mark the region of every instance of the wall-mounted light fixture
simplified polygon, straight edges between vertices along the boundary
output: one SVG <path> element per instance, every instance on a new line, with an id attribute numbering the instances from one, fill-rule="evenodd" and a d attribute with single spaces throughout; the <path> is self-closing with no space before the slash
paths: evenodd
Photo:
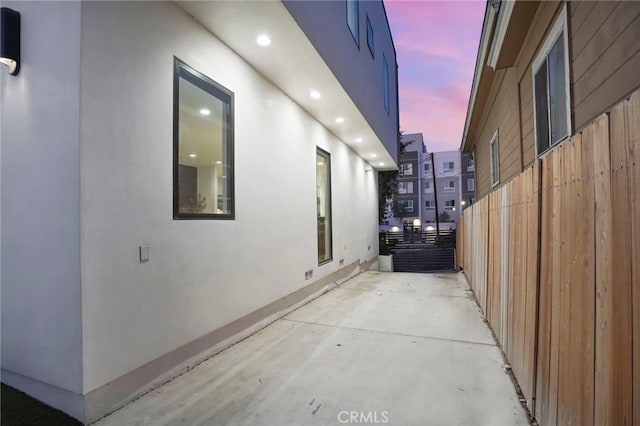
<path id="1" fill-rule="evenodd" d="M 20 23 L 20 13 L 7 7 L 1 7 L 1 18 L 0 27 L 1 31 L 0 38 L 0 63 L 7 65 L 9 74 L 14 76 L 18 74 L 20 67 L 20 40 L 21 36 Z"/>

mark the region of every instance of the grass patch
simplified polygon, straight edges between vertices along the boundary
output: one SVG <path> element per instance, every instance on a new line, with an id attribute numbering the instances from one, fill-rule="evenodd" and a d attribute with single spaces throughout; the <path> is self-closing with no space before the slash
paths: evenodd
<path id="1" fill-rule="evenodd" d="M 46 405 L 22 392 L 1 383 L 0 394 L 1 403 L 0 412 L 0 424 L 3 426 L 40 426 L 38 425 L 75 426 L 82 425 L 82 423 L 62 412 Z"/>

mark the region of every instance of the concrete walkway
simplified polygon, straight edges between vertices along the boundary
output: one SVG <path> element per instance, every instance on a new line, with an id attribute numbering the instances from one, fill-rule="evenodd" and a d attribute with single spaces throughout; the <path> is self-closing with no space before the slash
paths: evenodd
<path id="1" fill-rule="evenodd" d="M 462 276 L 458 274 L 417 274 L 365 272 L 166 384 L 100 421 L 96 425 L 254 425 L 259 426 L 370 424 L 408 425 L 527 425 L 528 421 L 509 376 L 503 370 L 503 360 Z"/>

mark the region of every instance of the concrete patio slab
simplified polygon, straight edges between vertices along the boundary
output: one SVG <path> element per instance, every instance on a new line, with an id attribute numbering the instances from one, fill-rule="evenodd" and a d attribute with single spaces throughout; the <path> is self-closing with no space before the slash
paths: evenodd
<path id="1" fill-rule="evenodd" d="M 419 425 L 528 425 L 527 414 L 519 402 L 514 386 L 502 367 L 503 360 L 462 277 L 455 274 L 413 274 L 366 272 L 312 302 L 100 421 L 97 425 L 250 425 L 261 426 L 367 424 Z"/>

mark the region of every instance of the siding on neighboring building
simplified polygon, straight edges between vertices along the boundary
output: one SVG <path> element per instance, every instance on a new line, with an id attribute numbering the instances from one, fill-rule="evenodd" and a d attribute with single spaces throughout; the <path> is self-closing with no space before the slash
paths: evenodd
<path id="1" fill-rule="evenodd" d="M 574 133 L 640 86 L 640 2 L 584 2 L 572 1 L 567 3 L 567 24 L 569 40 L 570 83 L 572 128 L 570 134 Z M 565 2 L 540 2 L 528 28 L 526 36 L 513 65 L 494 72 L 484 63 L 485 72 L 493 76 L 488 97 L 475 113 L 480 115 L 479 124 L 466 136 L 465 149 L 468 153 L 475 149 L 477 197 L 481 198 L 492 190 L 489 145 L 494 132 L 498 131 L 499 138 L 500 186 L 531 165 L 536 156 L 534 124 L 532 66 L 553 24 L 562 11 Z"/>

